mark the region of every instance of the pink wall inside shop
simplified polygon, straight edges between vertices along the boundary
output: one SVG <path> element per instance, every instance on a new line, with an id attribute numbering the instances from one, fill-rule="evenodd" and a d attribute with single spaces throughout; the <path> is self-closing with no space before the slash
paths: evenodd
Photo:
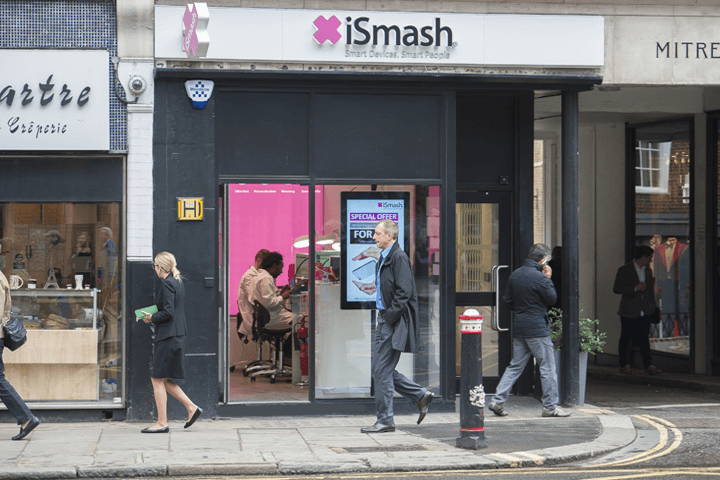
<path id="1" fill-rule="evenodd" d="M 228 227 L 229 263 L 228 269 L 229 285 L 229 315 L 237 314 L 237 292 L 239 283 L 243 274 L 254 262 L 255 253 L 264 248 L 273 251 L 277 251 L 283 255 L 285 267 L 283 273 L 276 281 L 277 286 L 288 284 L 288 272 L 290 264 L 294 262 L 294 253 L 308 253 L 310 248 L 296 249 L 292 247 L 295 238 L 308 234 L 309 205 L 308 192 L 309 187 L 297 185 L 259 184 L 230 184 L 229 189 L 229 211 L 227 217 Z M 323 186 L 317 186 L 315 192 L 315 228 L 319 235 L 323 235 Z"/>

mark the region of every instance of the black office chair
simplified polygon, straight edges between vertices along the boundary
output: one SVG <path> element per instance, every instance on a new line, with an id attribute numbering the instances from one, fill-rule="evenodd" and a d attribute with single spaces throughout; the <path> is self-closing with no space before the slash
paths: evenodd
<path id="1" fill-rule="evenodd" d="M 252 332 L 250 338 L 240 332 L 240 327 L 243 321 L 243 318 L 239 309 L 238 308 L 236 327 L 239 339 L 244 344 L 248 344 L 250 339 L 257 344 L 258 354 L 258 359 L 249 363 L 242 370 L 243 375 L 247 377 L 247 376 L 256 371 L 269 369 L 273 365 L 271 361 L 263 359 L 263 347 L 264 341 L 260 342 L 260 336 L 259 329 L 256 328 L 255 319 L 253 319 Z M 230 372 L 234 371 L 237 365 L 245 363 L 245 361 L 239 361 L 229 367 Z"/>
<path id="2" fill-rule="evenodd" d="M 277 377 L 288 376 L 292 377 L 292 369 L 284 367 L 284 357 L 282 345 L 283 337 L 291 331 L 291 325 L 276 325 L 268 326 L 270 319 L 270 315 L 267 309 L 256 300 L 253 304 L 254 325 L 257 325 L 260 335 L 260 341 L 268 340 L 272 341 L 274 346 L 273 363 L 269 369 L 252 373 L 251 377 L 251 381 L 255 381 L 255 377 L 262 375 L 270 378 L 270 383 L 275 383 Z M 293 379 L 289 378 L 288 382 Z"/>

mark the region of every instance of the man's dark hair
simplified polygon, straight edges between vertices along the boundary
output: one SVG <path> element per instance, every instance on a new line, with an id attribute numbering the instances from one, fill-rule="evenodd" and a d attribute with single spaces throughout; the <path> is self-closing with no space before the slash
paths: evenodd
<path id="1" fill-rule="evenodd" d="M 277 252 L 271 252 L 264 258 L 259 268 L 266 270 L 277 264 L 281 263 L 284 260 L 281 254 Z"/>
<path id="2" fill-rule="evenodd" d="M 650 247 L 646 245 L 640 245 L 642 246 L 635 247 L 633 259 L 638 260 L 643 257 L 652 257 L 654 253 L 654 250 Z"/>
<path id="3" fill-rule="evenodd" d="M 547 245 L 540 243 L 533 245 L 530 250 L 528 256 L 532 261 L 538 262 L 550 256 L 551 252 L 550 248 Z"/>

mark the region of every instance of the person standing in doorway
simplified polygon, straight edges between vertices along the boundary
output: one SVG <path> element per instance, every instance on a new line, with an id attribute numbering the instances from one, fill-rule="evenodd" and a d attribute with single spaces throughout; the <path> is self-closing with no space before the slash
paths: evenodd
<path id="1" fill-rule="evenodd" d="M 141 319 L 147 324 L 152 323 L 157 326 L 157 331 L 151 378 L 158 417 L 157 423 L 153 426 L 143 429 L 142 433 L 169 433 L 167 413 L 167 392 L 181 402 L 188 412 L 188 419 L 183 428 L 190 428 L 204 411 L 193 403 L 173 379 L 184 379 L 185 340 L 187 332 L 184 305 L 185 289 L 174 255 L 168 252 L 162 252 L 155 257 L 153 266 L 156 274 L 162 281 L 162 286 L 154 298 L 159 312 L 152 314 L 142 311 L 146 315 Z"/>
<path id="2" fill-rule="evenodd" d="M 632 261 L 620 267 L 617 271 L 613 287 L 613 293 L 622 295 L 618 312 L 621 322 L 621 333 L 619 341 L 619 354 L 620 372 L 624 374 L 634 374 L 628 359 L 628 351 L 631 344 L 637 346 L 640 350 L 645 371 L 649 375 L 660 374 L 661 370 L 652 365 L 649 341 L 650 315 L 655 313 L 657 308 L 655 298 L 655 279 L 649 265 L 655 253 L 651 247 L 644 245 L 635 248 Z"/>
<path id="3" fill-rule="evenodd" d="M 376 226 L 373 237 L 377 247 L 381 250 L 376 269 L 376 306 L 378 314 L 372 362 L 372 373 L 375 383 L 375 399 L 377 420 L 375 424 L 361 429 L 361 433 L 382 433 L 395 431 L 393 407 L 393 395 L 396 391 L 419 407 L 418 425 L 422 422 L 434 397 L 432 392 L 412 381 L 396 370 L 402 352 L 416 353 L 420 351 L 421 341 L 418 323 L 418 301 L 414 277 L 407 254 L 397 244 L 399 229 L 397 222 L 382 219 Z"/>
<path id="4" fill-rule="evenodd" d="M 543 417 L 569 417 L 571 413 L 557 406 L 559 401 L 552 341 L 550 335 L 550 320 L 547 308 L 556 302 L 555 288 L 551 280 L 552 270 L 547 264 L 550 259 L 550 248 L 543 244 L 536 244 L 531 247 L 528 257 L 523 265 L 512 273 L 507 284 L 504 300 L 514 312 L 513 321 L 513 334 L 512 357 L 510 365 L 505 369 L 488 409 L 498 416 L 507 416 L 504 407 L 512 387 L 522 373 L 531 355 L 535 357 L 539 367 L 542 386 Z"/>
<path id="5" fill-rule="evenodd" d="M 16 419 L 20 428 L 19 434 L 13 437 L 12 440 L 21 440 L 31 433 L 41 422 L 30 410 L 17 392 L 5 377 L 4 366 L 2 359 L 2 354 L 4 347 L 4 338 L 0 334 L 0 399 L 6 407 Z M 11 305 L 10 286 L 4 274 L 0 270 L 0 323 L 3 327 L 11 318 Z"/>

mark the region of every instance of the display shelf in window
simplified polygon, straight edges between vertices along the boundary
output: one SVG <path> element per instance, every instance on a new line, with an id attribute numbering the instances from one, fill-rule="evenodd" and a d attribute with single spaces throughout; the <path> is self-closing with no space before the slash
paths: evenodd
<path id="1" fill-rule="evenodd" d="M 99 401 L 98 333 L 97 324 L 98 313 L 97 306 L 98 290 L 22 289 L 10 291 L 13 311 L 21 318 L 27 330 L 28 342 L 14 353 L 6 350 L 3 355 L 7 376 L 24 399 L 30 401 Z"/>
<path id="2" fill-rule="evenodd" d="M 69 289 L 20 289 L 11 291 L 13 309 L 23 322 L 26 329 L 60 330 L 97 329 L 98 312 L 97 305 L 98 289 L 73 290 Z"/>

